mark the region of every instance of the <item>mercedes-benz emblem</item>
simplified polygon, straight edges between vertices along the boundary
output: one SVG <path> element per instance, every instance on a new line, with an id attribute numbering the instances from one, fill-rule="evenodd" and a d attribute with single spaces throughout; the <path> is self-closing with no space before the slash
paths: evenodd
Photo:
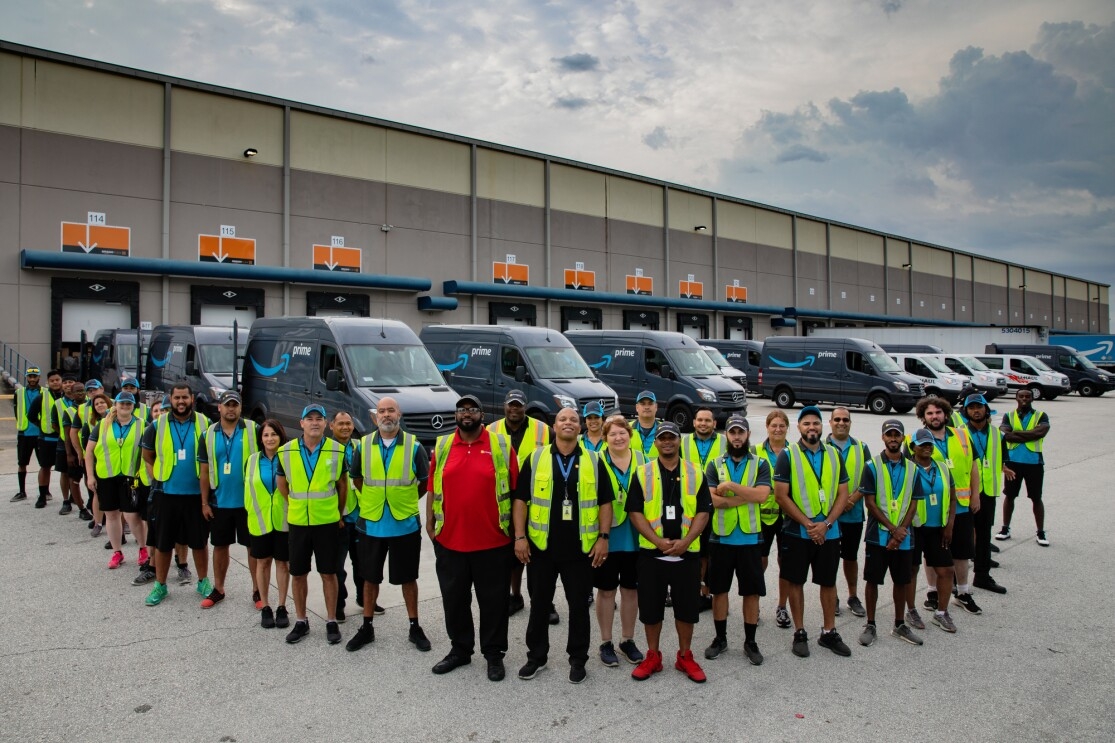
<path id="1" fill-rule="evenodd" d="M 444 427 L 444 420 L 441 414 L 436 414 L 431 417 L 431 425 L 434 430 L 439 430 Z"/>

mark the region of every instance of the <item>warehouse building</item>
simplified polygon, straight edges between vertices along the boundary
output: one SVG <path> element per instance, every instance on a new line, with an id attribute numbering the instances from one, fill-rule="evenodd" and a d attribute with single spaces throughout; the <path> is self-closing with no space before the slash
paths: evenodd
<path id="1" fill-rule="evenodd" d="M 809 324 L 979 324 L 1043 326 L 1073 332 L 1108 333 L 1109 286 L 640 176 L 438 132 L 0 42 L 0 315 L 6 319 L 0 341 L 35 363 L 49 366 L 78 351 L 82 331 L 153 324 L 227 324 L 263 316 L 343 314 L 400 318 L 415 328 L 439 322 L 524 323 L 561 328 L 660 328 L 711 338 L 763 338 L 774 333 L 802 333 Z"/>

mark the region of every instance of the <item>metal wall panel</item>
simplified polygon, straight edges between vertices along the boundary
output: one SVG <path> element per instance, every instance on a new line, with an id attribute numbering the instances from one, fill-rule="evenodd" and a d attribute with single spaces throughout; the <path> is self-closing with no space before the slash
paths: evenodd
<path id="1" fill-rule="evenodd" d="M 283 109 L 277 106 L 199 91 L 187 88 L 173 87 L 171 99 L 171 148 L 177 151 L 233 160 L 244 160 L 244 150 L 254 148 L 259 152 L 251 159 L 254 163 L 277 166 L 283 165 Z M 159 145 L 163 137 L 160 129 Z"/>
<path id="2" fill-rule="evenodd" d="M 292 110 L 290 117 L 290 168 L 384 183 L 386 176 L 386 130 L 370 124 L 300 111 Z"/>
<path id="3" fill-rule="evenodd" d="M 608 216 L 608 198 L 606 176 L 602 173 L 555 163 L 550 167 L 551 210 L 602 218 Z"/>
<path id="4" fill-rule="evenodd" d="M 478 147 L 477 156 L 477 193 L 478 197 L 495 201 L 539 207 L 545 207 L 545 166 L 542 160 Z"/>

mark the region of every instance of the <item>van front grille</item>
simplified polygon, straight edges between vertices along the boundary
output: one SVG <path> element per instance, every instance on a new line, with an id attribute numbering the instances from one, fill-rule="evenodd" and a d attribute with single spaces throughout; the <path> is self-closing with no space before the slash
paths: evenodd
<path id="1" fill-rule="evenodd" d="M 403 428 L 417 438 L 423 444 L 432 445 L 439 436 L 452 433 L 456 427 L 454 411 L 448 410 L 440 413 L 404 414 L 403 419 Z"/>

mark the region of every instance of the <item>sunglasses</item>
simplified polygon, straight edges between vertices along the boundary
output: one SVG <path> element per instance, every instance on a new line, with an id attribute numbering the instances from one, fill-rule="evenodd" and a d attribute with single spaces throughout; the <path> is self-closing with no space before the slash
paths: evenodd
<path id="1" fill-rule="evenodd" d="M 834 417 L 830 420 L 833 422 L 845 422 L 843 423 L 851 422 L 851 417 Z"/>

